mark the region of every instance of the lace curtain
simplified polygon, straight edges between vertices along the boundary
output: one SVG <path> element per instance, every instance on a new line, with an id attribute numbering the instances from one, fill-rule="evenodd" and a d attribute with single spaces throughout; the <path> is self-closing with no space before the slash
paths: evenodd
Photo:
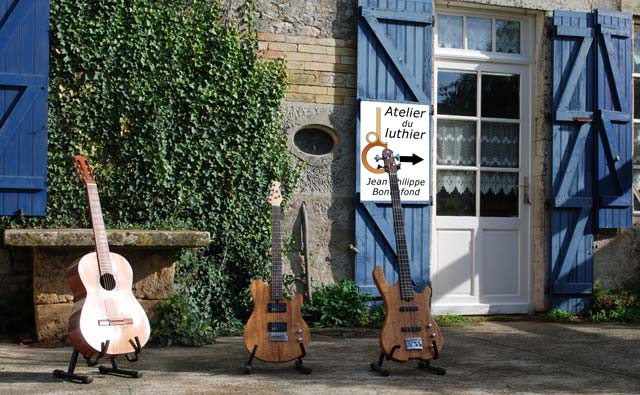
<path id="1" fill-rule="evenodd" d="M 501 190 L 506 196 L 516 190 L 517 192 L 518 173 L 486 172 L 481 172 L 481 193 L 484 194 L 491 192 L 496 196 Z"/>
<path id="2" fill-rule="evenodd" d="M 471 166 L 476 165 L 476 131 L 475 122 L 452 120 L 439 120 L 437 128 L 437 163 L 441 165 L 448 165 Z"/>
<path id="3" fill-rule="evenodd" d="M 634 49 L 633 54 L 634 68 L 634 72 L 636 73 L 640 73 L 640 32 L 635 32 L 634 35 Z"/>
<path id="4" fill-rule="evenodd" d="M 455 48 L 462 49 L 462 38 L 463 30 L 462 26 L 463 20 L 462 16 L 445 15 L 439 14 L 438 17 L 438 47 L 443 48 Z"/>
<path id="5" fill-rule="evenodd" d="M 514 124 L 487 122 L 483 122 L 481 128 L 481 162 L 482 166 L 493 167 L 503 167 L 516 168 L 519 164 L 519 124 Z"/>
<path id="6" fill-rule="evenodd" d="M 474 171 L 463 171 L 441 170 L 437 170 L 437 191 L 441 191 L 443 189 L 448 193 L 452 193 L 457 189 L 458 193 L 462 194 L 465 190 L 469 190 L 471 193 L 475 193 L 476 187 L 476 179 Z"/>
<path id="7" fill-rule="evenodd" d="M 640 164 L 640 125 L 635 125 L 634 128 L 634 149 L 633 160 L 634 164 Z"/>
<path id="8" fill-rule="evenodd" d="M 473 50 L 488 51 L 492 51 L 492 20 L 485 18 L 467 17 L 467 49 Z"/>
<path id="9" fill-rule="evenodd" d="M 496 52 L 519 54 L 520 52 L 520 22 L 498 19 L 496 19 Z"/>

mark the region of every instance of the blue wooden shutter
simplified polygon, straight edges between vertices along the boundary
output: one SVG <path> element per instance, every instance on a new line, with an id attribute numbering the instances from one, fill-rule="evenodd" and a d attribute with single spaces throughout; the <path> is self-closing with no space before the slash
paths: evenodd
<path id="1" fill-rule="evenodd" d="M 551 249 L 551 309 L 557 308 L 577 313 L 585 313 L 588 309 L 589 296 L 592 292 L 593 274 L 592 246 L 593 242 L 593 179 L 594 165 L 593 161 L 595 65 L 594 58 L 594 14 L 563 11 L 556 11 L 554 15 L 553 78 L 552 204 L 551 225 L 552 238 Z"/>
<path id="2" fill-rule="evenodd" d="M 357 94 L 359 100 L 371 100 L 431 104 L 432 76 L 432 0 L 359 0 Z M 379 295 L 370 275 L 376 266 L 382 266 L 388 281 L 397 282 L 395 242 L 390 204 L 367 203 L 356 203 L 356 238 L 358 253 L 356 257 L 355 278 L 361 291 Z M 421 287 L 429 282 L 430 204 L 403 204 L 408 249 L 413 279 L 417 286 Z M 359 166 L 355 185 L 359 186 Z M 358 128 L 360 127 L 360 115 L 358 114 Z M 360 146 L 357 150 L 359 156 Z"/>
<path id="3" fill-rule="evenodd" d="M 611 228 L 632 227 L 632 118 L 631 114 L 632 104 L 631 80 L 632 72 L 632 54 L 631 39 L 633 22 L 630 15 L 614 11 L 596 10 L 596 38 L 595 42 L 597 63 L 597 101 L 596 105 L 598 118 L 597 129 L 597 165 L 596 202 L 597 207 L 596 228 Z"/>
<path id="4" fill-rule="evenodd" d="M 0 91 L 0 215 L 13 215 L 21 212 L 25 215 L 45 215 L 46 205 L 47 113 L 47 95 L 49 48 L 48 42 L 49 16 L 49 0 L 0 0 Z"/>

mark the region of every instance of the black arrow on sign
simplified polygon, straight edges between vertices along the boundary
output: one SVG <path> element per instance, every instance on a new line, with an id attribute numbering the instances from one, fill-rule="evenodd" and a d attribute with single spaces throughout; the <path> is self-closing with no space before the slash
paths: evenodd
<path id="1" fill-rule="evenodd" d="M 414 153 L 412 156 L 400 156 L 400 162 L 410 162 L 414 165 L 424 160 L 422 158 Z"/>

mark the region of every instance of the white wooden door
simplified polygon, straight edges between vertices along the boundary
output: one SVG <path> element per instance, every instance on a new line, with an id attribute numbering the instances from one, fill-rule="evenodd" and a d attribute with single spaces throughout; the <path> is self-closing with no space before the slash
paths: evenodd
<path id="1" fill-rule="evenodd" d="M 435 120 L 435 175 L 433 185 L 435 204 L 432 276 L 433 297 L 432 307 L 434 314 L 478 314 L 527 313 L 530 309 L 529 222 L 530 207 L 528 194 L 530 151 L 530 71 L 527 65 L 469 61 L 449 59 L 435 62 L 435 85 L 438 97 Z"/>

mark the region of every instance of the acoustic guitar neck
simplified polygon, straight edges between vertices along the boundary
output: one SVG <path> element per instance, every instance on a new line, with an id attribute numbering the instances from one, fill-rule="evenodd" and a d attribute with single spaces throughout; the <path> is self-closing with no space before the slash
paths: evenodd
<path id="1" fill-rule="evenodd" d="M 94 178 L 92 170 L 86 158 L 77 154 L 74 158 L 74 164 L 78 172 L 79 178 L 86 186 L 94 239 L 99 266 L 100 274 L 113 273 L 107 237 L 99 196 L 97 184 Z"/>

